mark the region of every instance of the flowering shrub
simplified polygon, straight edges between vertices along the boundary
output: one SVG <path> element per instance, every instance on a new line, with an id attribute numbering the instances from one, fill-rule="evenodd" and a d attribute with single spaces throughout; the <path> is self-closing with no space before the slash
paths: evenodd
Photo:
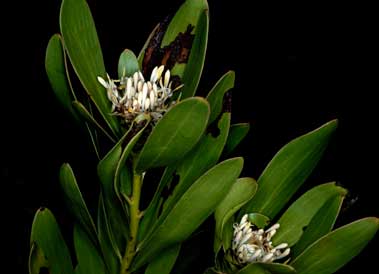
<path id="1" fill-rule="evenodd" d="M 95 218 L 90 213 L 80 191 L 71 166 L 65 162 L 60 169 L 60 181 L 67 205 L 75 220 L 73 238 L 75 255 L 69 251 L 52 212 L 45 208 L 38 209 L 32 226 L 29 270 L 31 274 L 36 274 L 46 267 L 51 274 L 75 274 L 178 273 L 174 266 L 187 265 L 181 253 L 181 247 L 206 219 L 213 215 L 215 220 L 214 243 L 215 264 L 204 273 L 233 273 L 244 274 L 267 273 L 333 273 L 359 253 L 374 236 L 379 227 L 379 220 L 373 217 L 365 218 L 339 228 L 332 229 L 347 191 L 334 183 L 321 184 L 308 191 L 288 207 L 288 202 L 308 177 L 321 157 L 331 136 L 337 127 L 337 121 L 331 121 L 317 129 L 290 142 L 277 153 L 257 180 L 250 178 L 239 178 L 243 167 L 243 157 L 228 158 L 230 154 L 243 139 L 249 130 L 249 124 L 231 124 L 231 114 L 226 94 L 234 85 L 234 72 L 229 72 L 222 76 L 205 98 L 195 96 L 204 63 L 208 31 L 208 5 L 206 0 L 186 0 L 170 22 L 164 21 L 155 28 L 138 57 L 128 48 L 121 53 L 117 70 L 119 75 L 113 79 L 106 72 L 99 42 L 90 10 L 85 0 L 62 0 L 60 22 L 61 33 L 50 38 L 46 54 L 46 69 L 52 88 L 60 102 L 72 115 L 79 125 L 87 130 L 99 160 L 97 171 L 101 189 Z M 154 194 L 142 209 L 143 187 L 154 188 L 149 182 L 150 174 L 161 177 Z M 82 88 L 71 85 L 72 70 L 81 82 Z"/>

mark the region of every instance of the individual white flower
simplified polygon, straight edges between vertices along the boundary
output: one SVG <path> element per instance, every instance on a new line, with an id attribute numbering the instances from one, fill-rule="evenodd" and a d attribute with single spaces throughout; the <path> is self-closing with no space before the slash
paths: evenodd
<path id="1" fill-rule="evenodd" d="M 239 224 L 238 223 L 234 224 L 234 232 L 233 236 L 232 249 L 234 256 L 239 264 L 246 264 L 256 262 L 270 262 L 289 256 L 290 250 L 287 243 L 280 244 L 274 247 L 271 240 L 280 226 L 279 224 L 275 224 L 268 229 L 267 230 L 259 229 L 248 221 L 248 214 L 245 214 L 242 218 Z"/>
<path id="2" fill-rule="evenodd" d="M 124 76 L 118 80 L 113 80 L 107 75 L 108 80 L 106 80 L 99 76 L 97 78 L 100 84 L 106 88 L 108 98 L 112 104 L 112 108 L 111 110 L 113 114 L 123 117 L 126 122 L 130 124 L 139 114 L 149 114 L 154 122 L 158 121 L 174 102 L 169 103 L 168 99 L 172 96 L 174 91 L 180 88 L 180 86 L 175 89 L 172 89 L 172 83 L 170 80 L 170 72 L 167 68 L 163 78 L 164 66 L 162 65 L 153 69 L 149 81 L 146 81 L 141 72 L 135 72 L 132 76 L 128 77 Z"/>

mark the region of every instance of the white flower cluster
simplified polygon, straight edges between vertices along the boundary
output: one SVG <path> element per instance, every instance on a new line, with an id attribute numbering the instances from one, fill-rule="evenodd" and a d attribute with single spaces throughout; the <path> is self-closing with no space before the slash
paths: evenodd
<path id="1" fill-rule="evenodd" d="M 154 68 L 149 81 L 146 82 L 141 72 L 136 72 L 130 77 L 123 76 L 120 80 L 113 80 L 107 74 L 107 81 L 100 77 L 98 77 L 98 81 L 107 89 L 107 97 L 112 103 L 112 112 L 116 115 L 123 117 L 126 122 L 131 122 L 140 114 L 150 114 L 151 117 L 156 123 L 168 109 L 169 105 L 166 105 L 167 98 L 170 98 L 175 90 L 171 90 L 172 83 L 170 80 L 170 71 L 168 70 L 164 73 L 164 77 L 162 77 L 164 70 L 164 65 Z"/>
<path id="2" fill-rule="evenodd" d="M 232 247 L 233 252 L 239 264 L 243 264 L 255 262 L 271 262 L 285 257 L 289 255 L 290 251 L 286 242 L 273 247 L 271 239 L 281 225 L 275 224 L 266 230 L 260 229 L 253 230 L 254 226 L 248 220 L 248 216 L 246 213 L 239 223 L 234 224 L 234 233 Z"/>

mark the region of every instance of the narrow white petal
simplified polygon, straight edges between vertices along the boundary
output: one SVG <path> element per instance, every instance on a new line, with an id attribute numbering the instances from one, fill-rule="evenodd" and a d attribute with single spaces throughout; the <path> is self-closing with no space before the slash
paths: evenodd
<path id="1" fill-rule="evenodd" d="M 137 98 L 139 106 L 140 105 L 142 105 L 142 101 L 143 95 L 142 97 L 142 92 L 141 92 L 139 93 L 138 94 L 138 98 Z"/>
<path id="2" fill-rule="evenodd" d="M 155 94 L 155 95 L 157 98 L 158 90 L 156 83 L 153 83 L 153 90 Z"/>
<path id="3" fill-rule="evenodd" d="M 132 96 L 131 91 L 132 86 L 132 82 L 131 78 L 129 78 L 127 79 L 126 88 L 127 98 L 130 99 L 131 99 Z"/>
<path id="4" fill-rule="evenodd" d="M 143 82 L 142 81 L 138 81 L 137 88 L 138 92 L 142 92 L 143 84 Z"/>
<path id="5" fill-rule="evenodd" d="M 248 214 L 245 214 L 242 218 L 240 222 L 240 225 L 242 225 L 246 223 L 247 222 Z"/>
<path id="6" fill-rule="evenodd" d="M 153 109 L 155 106 L 155 95 L 153 90 L 150 91 L 150 97 L 149 95 L 151 105 L 151 109 Z"/>
<path id="7" fill-rule="evenodd" d="M 135 72 L 133 75 L 133 81 L 134 87 L 137 87 L 138 79 L 139 81 L 138 76 L 138 72 Z"/>
<path id="8" fill-rule="evenodd" d="M 165 74 L 164 81 L 164 86 L 167 87 L 168 87 L 170 78 L 170 72 L 168 69 Z"/>
<path id="9" fill-rule="evenodd" d="M 97 79 L 100 84 L 106 88 L 109 88 L 109 85 L 102 77 L 98 76 Z"/>
<path id="10" fill-rule="evenodd" d="M 272 259 L 274 255 L 271 253 L 270 253 L 266 255 L 262 258 L 261 262 L 262 261 L 263 262 L 267 262 L 271 260 Z"/>
<path id="11" fill-rule="evenodd" d="M 152 90 L 152 84 L 149 80 L 147 83 L 148 89 L 148 91 Z"/>
<path id="12" fill-rule="evenodd" d="M 143 81 L 145 81 L 145 80 L 141 72 L 140 71 L 138 72 L 139 78 L 140 79 Z"/>
<path id="13" fill-rule="evenodd" d="M 151 82 L 155 82 L 156 81 L 157 71 L 158 67 L 157 66 L 155 67 L 154 68 L 151 74 L 150 80 Z"/>
<path id="14" fill-rule="evenodd" d="M 164 66 L 162 64 L 157 70 L 157 75 L 156 82 L 158 79 L 159 81 L 164 70 Z"/>
<path id="15" fill-rule="evenodd" d="M 142 89 L 142 100 L 141 105 L 144 110 L 145 107 L 145 102 L 147 98 L 148 88 L 146 83 L 144 83 Z"/>
<path id="16" fill-rule="evenodd" d="M 276 224 L 275 224 L 272 226 L 267 230 L 266 229 L 266 233 L 267 233 L 273 230 L 277 230 L 280 226 L 278 223 Z"/>
<path id="17" fill-rule="evenodd" d="M 132 86 L 130 91 L 131 97 L 131 98 L 135 97 L 136 91 L 134 87 Z"/>
<path id="18" fill-rule="evenodd" d="M 284 249 L 288 247 L 288 244 L 287 243 L 283 243 L 279 245 L 274 248 L 275 250 L 280 249 Z"/>
<path id="19" fill-rule="evenodd" d="M 275 258 L 276 259 L 280 259 L 285 257 L 289 255 L 290 253 L 290 248 L 287 248 L 283 253 Z"/>
<path id="20" fill-rule="evenodd" d="M 144 106 L 146 111 L 149 110 L 150 106 L 150 100 L 151 99 L 147 98 L 146 97 L 145 104 Z"/>

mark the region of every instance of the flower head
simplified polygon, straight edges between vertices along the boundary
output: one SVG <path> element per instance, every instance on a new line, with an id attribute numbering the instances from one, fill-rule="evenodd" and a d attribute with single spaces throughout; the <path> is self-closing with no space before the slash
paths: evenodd
<path id="1" fill-rule="evenodd" d="M 146 81 L 141 72 L 136 72 L 130 77 L 123 76 L 118 80 L 113 80 L 107 75 L 107 81 L 101 77 L 98 77 L 98 81 L 107 89 L 107 96 L 112 104 L 112 113 L 119 116 L 123 117 L 128 124 L 140 115 L 149 114 L 154 122 L 158 121 L 174 102 L 168 103 L 168 99 L 172 96 L 173 92 L 181 87 L 181 86 L 174 89 L 171 88 L 172 84 L 170 80 L 170 70 L 166 70 L 163 77 L 164 67 L 162 64 L 162 66 L 153 68 L 150 79 Z"/>
<path id="2" fill-rule="evenodd" d="M 259 229 L 248 221 L 248 214 L 245 214 L 239 223 L 234 224 L 234 231 L 232 247 L 233 254 L 239 264 L 245 264 L 255 262 L 271 262 L 285 257 L 289 255 L 290 251 L 286 242 L 273 247 L 271 239 L 281 225 L 275 224 L 266 230 Z"/>

